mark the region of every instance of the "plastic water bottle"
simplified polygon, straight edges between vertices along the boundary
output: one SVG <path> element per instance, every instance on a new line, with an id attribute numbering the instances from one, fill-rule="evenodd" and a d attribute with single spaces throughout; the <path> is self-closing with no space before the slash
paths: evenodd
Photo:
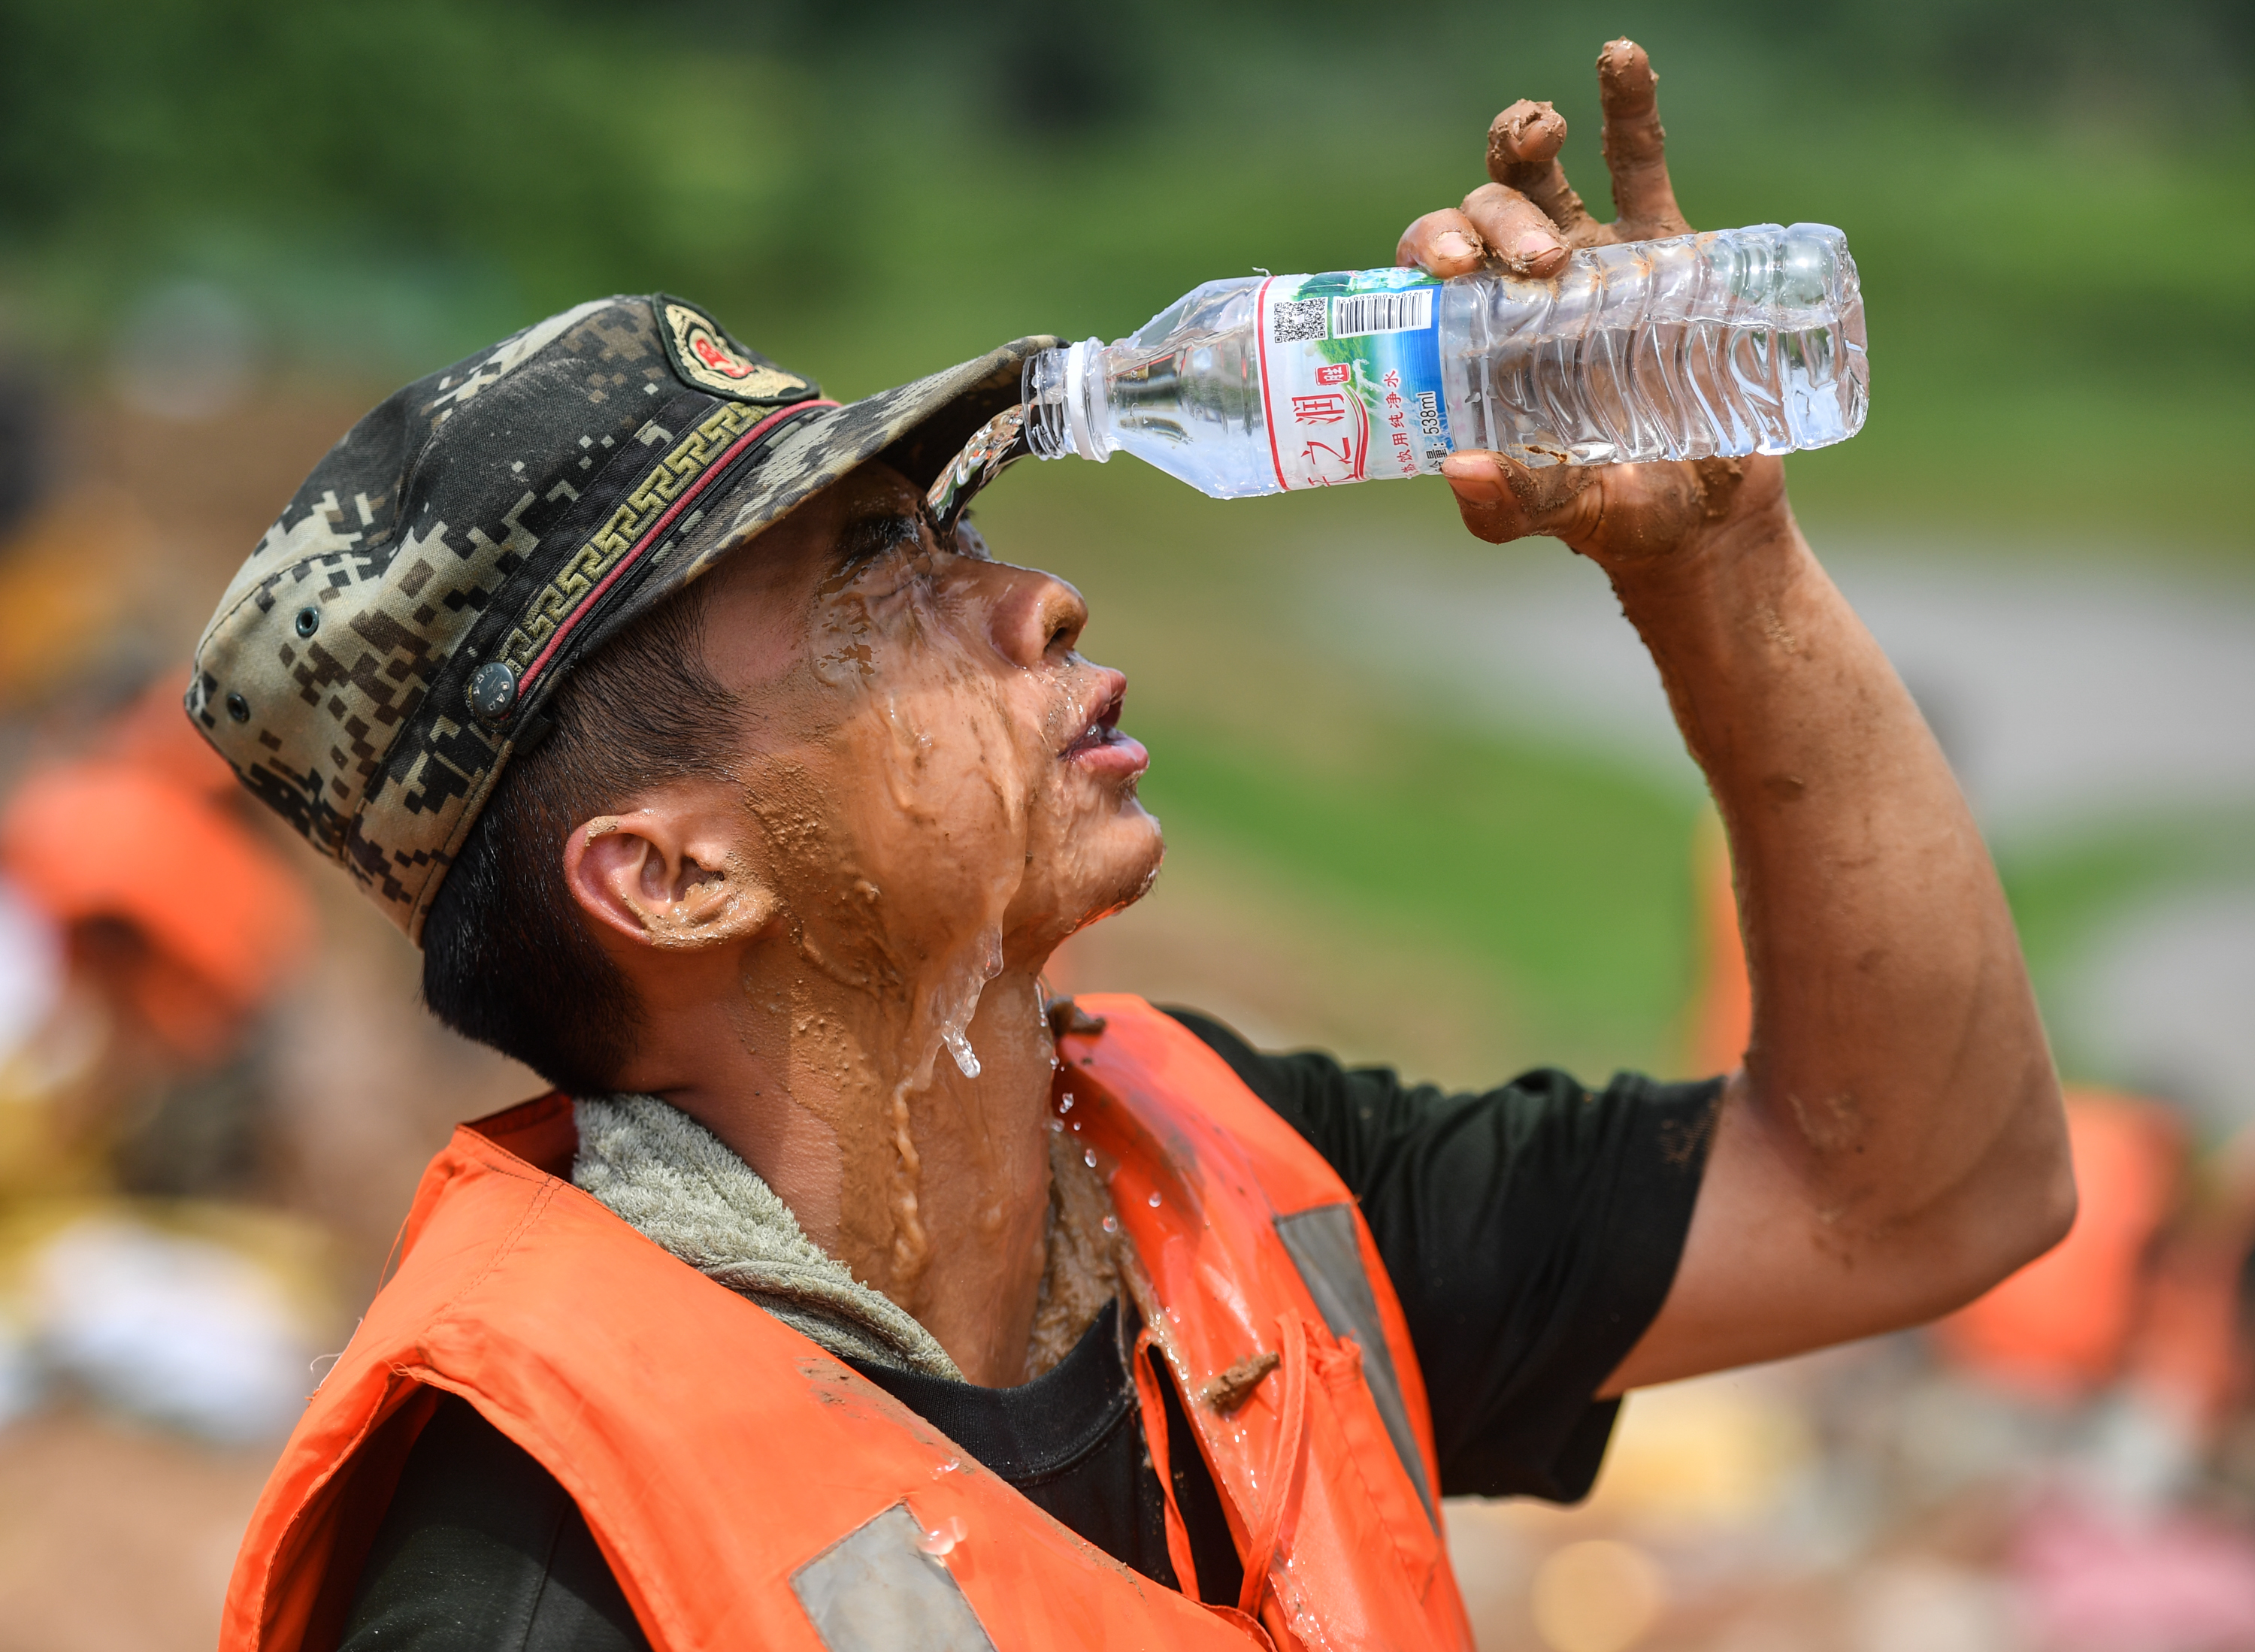
<path id="1" fill-rule="evenodd" d="M 1837 228 L 1763 226 L 1577 250 L 1549 281 L 1485 272 L 1444 280 L 1405 269 L 1219 280 L 1198 286 L 1129 338 L 1107 346 L 1095 340 L 1041 353 L 1024 369 L 1026 442 L 1043 459 L 1074 454 L 1100 462 L 1124 450 L 1217 498 L 1436 473 L 1450 452 L 1488 448 L 1532 465 L 1591 465 L 1813 449 L 1852 437 L 1865 418 L 1868 377 L 1864 315 L 1855 267 Z"/>

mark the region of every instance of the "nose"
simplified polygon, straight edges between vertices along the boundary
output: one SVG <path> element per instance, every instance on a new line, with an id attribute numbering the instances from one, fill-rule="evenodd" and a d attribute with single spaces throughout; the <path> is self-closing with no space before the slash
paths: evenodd
<path id="1" fill-rule="evenodd" d="M 1061 660 L 1076 644 L 1088 617 L 1085 601 L 1073 586 L 1048 573 L 998 564 L 987 564 L 983 571 L 998 582 L 989 615 L 989 634 L 997 651 L 1014 664 L 1030 669 L 1046 661 Z"/>

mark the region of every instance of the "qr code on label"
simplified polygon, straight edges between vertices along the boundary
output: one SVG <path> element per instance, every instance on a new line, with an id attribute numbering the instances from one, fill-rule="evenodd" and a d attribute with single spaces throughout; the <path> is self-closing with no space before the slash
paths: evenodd
<path id="1" fill-rule="evenodd" d="M 1319 341 L 1328 337 L 1327 300 L 1322 298 L 1280 300 L 1272 306 L 1272 342 L 1278 344 Z"/>

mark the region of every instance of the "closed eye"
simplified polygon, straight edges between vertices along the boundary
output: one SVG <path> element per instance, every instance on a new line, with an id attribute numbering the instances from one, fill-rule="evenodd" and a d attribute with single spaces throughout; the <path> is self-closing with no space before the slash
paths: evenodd
<path id="1" fill-rule="evenodd" d="M 836 568 L 841 573 L 848 572 L 904 546 L 919 546 L 922 542 L 921 517 L 906 512 L 894 511 L 865 516 L 850 522 L 839 533 Z"/>

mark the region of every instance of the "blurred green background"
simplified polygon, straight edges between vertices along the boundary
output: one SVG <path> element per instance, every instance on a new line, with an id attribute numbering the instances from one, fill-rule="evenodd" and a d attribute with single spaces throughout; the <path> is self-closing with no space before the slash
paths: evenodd
<path id="1" fill-rule="evenodd" d="M 1479 184 L 1486 121 L 1519 95 L 1554 99 L 1573 126 L 1565 160 L 1594 206 L 1605 202 L 1591 61 L 1603 39 L 1631 33 L 1658 64 L 1679 196 L 1697 225 L 1822 220 L 1844 228 L 1865 277 L 1874 362 L 1873 414 L 1855 442 L 1792 460 L 1793 489 L 1812 535 L 1985 553 L 2036 579 L 2053 559 L 2151 560 L 2237 578 L 2249 559 L 2244 475 L 2255 441 L 2255 117 L 2250 95 L 2255 11 L 2228 0 L 1650 4 L 1369 5 L 1008 0 L 986 7 L 124 0 L 94 9 L 0 2 L 0 287 L 15 345 L 88 395 L 107 380 L 150 292 L 186 282 L 230 295 L 251 320 L 263 382 L 381 390 L 594 292 L 664 288 L 699 299 L 758 347 L 851 397 L 1033 331 L 1118 336 L 1201 278 L 1386 263 L 1404 222 Z M 1146 795 L 1170 824 L 1174 868 L 1157 900 L 1279 925 L 1350 1005 L 1358 971 L 1394 972 L 1402 1002 L 1448 1001 L 1426 1066 L 1464 1079 L 1527 1058 L 1670 1065 L 1692 974 L 1692 789 L 1564 729 L 1507 728 L 1436 691 L 1341 664 L 1343 615 L 1309 622 L 1300 575 L 1409 548 L 1443 579 L 1563 552 L 1465 542 L 1437 483 L 1218 505 L 1126 464 L 1022 467 L 985 510 L 998 551 L 1074 578 L 1096 607 L 1088 646 L 1136 678 L 1128 721 L 1158 752 Z M 2052 981 L 2111 912 L 2171 882 L 2250 871 L 2248 812 L 2147 810 L 2001 845 L 2038 973 Z M 1278 1029 L 1361 1050 L 1424 1023 L 1339 1012 L 1277 1016 Z"/>

